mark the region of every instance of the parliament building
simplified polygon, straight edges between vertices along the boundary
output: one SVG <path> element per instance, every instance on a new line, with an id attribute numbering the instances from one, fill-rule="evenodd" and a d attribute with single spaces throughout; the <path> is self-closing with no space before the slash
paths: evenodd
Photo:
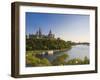
<path id="1" fill-rule="evenodd" d="M 41 39 L 45 38 L 48 39 L 52 39 L 56 36 L 53 34 L 52 33 L 51 29 L 47 35 L 46 35 L 42 33 L 41 28 L 40 27 L 36 32 L 37 33 L 33 34 L 35 33 L 26 35 L 27 40 L 28 39 L 30 38 Z"/>

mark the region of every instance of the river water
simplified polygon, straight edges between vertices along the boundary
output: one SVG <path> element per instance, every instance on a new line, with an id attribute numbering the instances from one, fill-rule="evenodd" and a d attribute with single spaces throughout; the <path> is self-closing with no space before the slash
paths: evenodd
<path id="1" fill-rule="evenodd" d="M 76 46 L 71 46 L 73 47 L 69 50 L 61 52 L 56 52 L 52 55 L 43 55 L 43 57 L 48 59 L 50 61 L 54 61 L 52 60 L 56 59 L 57 56 L 60 56 L 64 54 L 68 54 L 69 56 L 70 57 L 65 60 L 70 60 L 75 58 L 79 58 L 83 60 L 85 56 L 89 59 L 89 45 L 74 45 Z"/>

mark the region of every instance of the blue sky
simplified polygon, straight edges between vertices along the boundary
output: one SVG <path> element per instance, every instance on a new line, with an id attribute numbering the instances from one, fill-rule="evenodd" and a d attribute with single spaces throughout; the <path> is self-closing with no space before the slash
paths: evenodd
<path id="1" fill-rule="evenodd" d="M 89 42 L 90 25 L 89 22 L 90 22 L 89 19 L 89 15 L 85 15 L 73 14 L 58 14 L 44 13 L 40 13 L 26 12 L 26 34 L 30 34 L 34 33 L 34 35 L 39 28 L 40 27 L 42 31 L 42 34 L 48 34 L 48 33 L 51 28 L 53 35 L 54 33 L 56 38 L 59 37 L 64 40 L 67 41 L 72 40 L 70 41 L 79 42 Z"/>

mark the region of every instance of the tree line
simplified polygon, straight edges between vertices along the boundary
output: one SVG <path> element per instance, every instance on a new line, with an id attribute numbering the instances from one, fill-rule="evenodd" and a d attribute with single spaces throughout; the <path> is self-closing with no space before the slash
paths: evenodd
<path id="1" fill-rule="evenodd" d="M 60 49 L 58 50 L 65 49 L 71 48 L 71 41 L 67 41 L 67 42 L 61 39 L 36 39 L 32 38 L 34 39 L 30 38 L 32 39 L 26 39 L 26 51 L 37 50 L 55 50 Z"/>

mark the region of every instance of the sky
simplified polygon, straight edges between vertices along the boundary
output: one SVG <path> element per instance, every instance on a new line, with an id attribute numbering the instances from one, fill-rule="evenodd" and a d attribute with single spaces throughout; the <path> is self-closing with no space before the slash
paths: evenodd
<path id="1" fill-rule="evenodd" d="M 89 42 L 90 25 L 89 23 L 90 23 L 89 17 L 90 17 L 89 15 L 85 15 L 73 14 L 61 14 L 45 13 L 38 13 L 30 12 L 26 12 L 26 34 L 35 34 L 38 29 L 41 28 L 42 34 L 43 34 L 47 35 L 49 32 L 51 28 L 52 33 L 55 34 L 55 38 L 59 38 L 58 37 L 66 41 L 81 42 Z"/>

